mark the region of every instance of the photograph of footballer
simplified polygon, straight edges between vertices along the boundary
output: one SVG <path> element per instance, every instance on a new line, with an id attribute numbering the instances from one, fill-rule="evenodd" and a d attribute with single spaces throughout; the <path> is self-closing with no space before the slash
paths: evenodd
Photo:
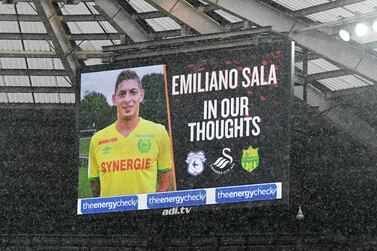
<path id="1" fill-rule="evenodd" d="M 124 70 L 119 73 L 116 79 L 114 91 L 111 98 L 113 104 L 116 108 L 116 121 L 105 128 L 96 132 L 90 140 L 89 152 L 88 177 L 93 197 L 102 197 L 135 194 L 141 194 L 167 191 L 172 190 L 173 169 L 171 144 L 168 133 L 163 125 L 142 118 L 139 114 L 140 107 L 145 97 L 145 92 L 140 78 L 136 72 L 131 70 Z"/>

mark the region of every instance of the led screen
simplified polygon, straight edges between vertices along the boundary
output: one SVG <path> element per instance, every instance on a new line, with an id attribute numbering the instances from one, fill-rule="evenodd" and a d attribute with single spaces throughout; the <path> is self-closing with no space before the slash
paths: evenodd
<path id="1" fill-rule="evenodd" d="M 85 214 L 167 208 L 188 206 L 237 203 L 241 205 L 253 206 L 264 202 L 273 203 L 287 202 L 288 196 L 289 138 L 291 83 L 291 51 L 289 42 L 246 48 L 237 48 L 178 55 L 151 60 L 152 64 L 133 62 L 131 66 L 91 70 L 81 74 L 79 191 L 78 214 Z"/>

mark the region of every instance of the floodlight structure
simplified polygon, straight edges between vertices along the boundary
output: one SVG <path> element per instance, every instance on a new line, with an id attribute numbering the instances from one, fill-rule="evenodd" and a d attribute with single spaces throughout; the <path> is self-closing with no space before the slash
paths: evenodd
<path id="1" fill-rule="evenodd" d="M 372 27 L 373 31 L 377 32 L 377 20 L 373 22 Z"/>
<path id="2" fill-rule="evenodd" d="M 360 37 L 367 35 L 368 31 L 369 31 L 369 27 L 366 24 L 362 23 L 358 23 L 357 25 L 356 23 L 355 30 L 355 34 Z"/>
<path id="3" fill-rule="evenodd" d="M 342 40 L 347 42 L 350 41 L 350 34 L 347 30 L 343 29 L 341 29 L 338 34 L 339 34 L 339 36 Z"/>
<path id="4" fill-rule="evenodd" d="M 350 25 L 345 28 L 344 27 L 339 30 L 338 33 L 339 37 L 344 41 L 349 42 L 351 38 L 351 34 L 353 34 L 357 36 L 357 37 L 361 37 L 365 36 L 372 30 L 375 32 L 377 32 L 377 20 L 372 23 L 364 23 L 360 22 L 355 25 L 353 30 L 351 33 L 350 29 Z"/>

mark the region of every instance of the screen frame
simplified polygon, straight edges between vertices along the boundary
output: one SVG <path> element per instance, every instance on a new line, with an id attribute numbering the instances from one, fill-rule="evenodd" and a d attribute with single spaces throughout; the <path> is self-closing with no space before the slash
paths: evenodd
<path id="1" fill-rule="evenodd" d="M 201 53 L 221 51 L 221 50 L 230 49 L 229 47 L 222 48 L 220 44 L 218 49 L 209 49 L 198 51 L 174 53 L 168 55 L 144 57 L 126 60 L 116 61 L 105 64 L 100 64 L 84 66 L 82 65 L 77 68 L 76 81 L 77 85 L 76 92 L 76 137 L 79 139 L 79 125 L 80 114 L 79 109 L 81 101 L 81 75 L 87 73 L 142 67 L 157 65 L 165 65 L 174 58 L 182 56 L 189 59 L 197 57 Z M 289 170 L 290 164 L 288 163 L 286 178 L 288 180 L 282 181 L 282 198 L 277 200 L 259 201 L 239 202 L 220 204 L 212 204 L 188 206 L 187 207 L 194 209 L 190 212 L 213 211 L 218 211 L 232 209 L 251 209 L 257 207 L 271 206 L 274 207 L 289 207 L 290 182 L 289 177 Z M 277 40 L 273 40 L 269 43 L 263 46 L 279 48 L 285 47 L 286 54 L 288 57 L 285 62 L 289 62 L 291 71 L 288 77 L 288 81 L 291 87 L 291 96 L 293 95 L 294 61 L 295 46 L 294 42 L 284 37 Z M 147 214 L 160 214 L 165 210 L 171 208 L 159 208 L 153 209 L 115 212 L 88 214 L 79 214 L 80 217 L 92 219 L 95 218 L 103 219 L 117 217 L 123 217 L 126 215 L 129 217 L 137 216 Z M 258 48 L 262 45 L 251 45 L 249 46 L 234 46 L 240 50 L 252 47 Z M 79 164 L 79 140 L 77 142 L 77 159 Z M 288 116 L 288 129 L 290 132 L 291 122 L 291 116 Z M 76 190 L 76 201 L 78 204 L 78 189 Z M 289 110 L 291 111 L 292 102 L 290 100 L 289 105 L 290 105 Z M 76 175 L 78 175 L 79 169 L 78 171 L 79 165 L 77 165 Z M 78 187 L 78 177 L 77 179 L 76 186 Z M 288 156 L 288 160 L 290 163 L 290 156 Z M 180 191 L 184 190 L 176 190 Z"/>

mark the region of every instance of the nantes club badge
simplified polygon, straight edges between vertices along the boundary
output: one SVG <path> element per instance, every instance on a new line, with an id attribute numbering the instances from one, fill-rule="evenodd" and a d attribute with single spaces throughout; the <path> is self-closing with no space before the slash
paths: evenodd
<path id="1" fill-rule="evenodd" d="M 187 169 L 188 173 L 194 176 L 196 176 L 202 173 L 204 169 L 204 163 L 206 160 L 205 155 L 203 151 L 198 151 L 200 152 L 190 152 L 187 156 L 186 163 L 188 164 L 188 168 Z"/>
<path id="2" fill-rule="evenodd" d="M 138 149 L 140 153 L 144 154 L 149 152 L 151 148 L 152 144 L 152 142 L 150 138 L 140 138 L 137 144 Z"/>
<path id="3" fill-rule="evenodd" d="M 254 170 L 258 167 L 259 163 L 259 157 L 258 148 L 255 148 L 255 150 L 252 146 L 248 146 L 250 147 L 246 150 L 243 150 L 243 156 L 242 154 L 241 164 L 244 170 L 251 173 Z"/>

